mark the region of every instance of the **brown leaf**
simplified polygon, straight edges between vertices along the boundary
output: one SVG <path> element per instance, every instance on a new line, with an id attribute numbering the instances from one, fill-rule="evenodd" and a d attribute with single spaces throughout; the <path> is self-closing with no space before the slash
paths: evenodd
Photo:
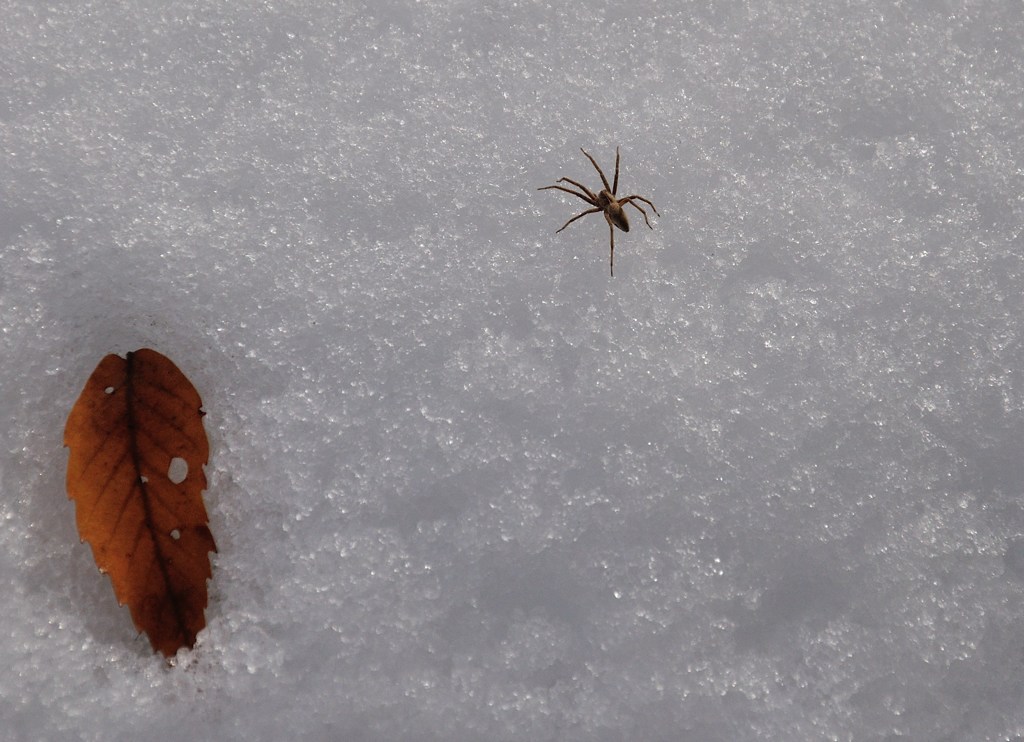
<path id="1" fill-rule="evenodd" d="M 137 630 L 146 632 L 153 648 L 171 657 L 183 646 L 191 648 L 205 623 L 204 612 L 207 602 L 207 580 L 212 576 L 208 552 L 216 551 L 201 493 L 207 485 L 203 467 L 208 458 L 208 444 L 202 422 L 201 399 L 192 384 L 168 358 L 150 349 L 142 349 L 123 357 L 108 354 L 89 378 L 67 421 L 63 443 L 70 448 L 67 475 L 68 496 L 76 502 L 76 518 L 81 539 L 90 543 L 99 569 L 110 575 L 119 604 L 128 604 Z"/>

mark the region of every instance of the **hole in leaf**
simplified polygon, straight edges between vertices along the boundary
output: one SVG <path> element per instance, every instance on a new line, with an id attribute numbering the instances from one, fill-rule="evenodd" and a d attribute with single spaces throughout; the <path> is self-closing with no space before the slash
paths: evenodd
<path id="1" fill-rule="evenodd" d="M 115 391 L 115 387 L 111 386 L 109 386 L 104 389 L 105 394 L 111 394 Z"/>
<path id="2" fill-rule="evenodd" d="M 188 464 L 182 457 L 173 457 L 167 470 L 167 476 L 170 481 L 175 484 L 179 484 L 185 480 L 188 474 Z"/>
<path id="3" fill-rule="evenodd" d="M 181 536 L 180 530 L 178 529 L 174 529 L 170 532 L 170 536 L 175 540 L 179 540 Z"/>
<path id="4" fill-rule="evenodd" d="M 139 479 L 142 484 L 148 483 L 149 479 L 144 475 L 140 475 Z"/>

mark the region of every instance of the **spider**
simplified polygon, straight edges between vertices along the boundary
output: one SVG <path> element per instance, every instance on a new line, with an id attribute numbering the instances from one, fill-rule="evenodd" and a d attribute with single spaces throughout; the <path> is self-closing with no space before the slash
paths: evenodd
<path id="1" fill-rule="evenodd" d="M 648 199 L 638 195 L 632 195 L 621 198 L 616 197 L 619 177 L 619 148 L 617 147 L 613 184 L 610 186 L 603 172 L 593 157 L 581 148 L 581 152 L 591 161 L 601 178 L 604 188 L 597 194 L 578 182 L 565 177 L 559 178 L 555 185 L 548 185 L 537 190 L 557 189 L 578 197 L 595 207 L 574 216 L 555 232 L 561 232 L 573 222 L 588 214 L 602 212 L 609 226 L 610 236 L 610 275 L 614 277 L 614 226 L 626 232 L 631 229 L 623 206 L 630 203 L 643 214 L 647 226 L 653 229 L 648 219 L 647 212 L 635 202 L 642 201 L 650 206 L 656 215 L 660 216 L 654 204 Z M 557 184 L 561 182 L 566 182 L 580 189 L 582 193 Z"/>

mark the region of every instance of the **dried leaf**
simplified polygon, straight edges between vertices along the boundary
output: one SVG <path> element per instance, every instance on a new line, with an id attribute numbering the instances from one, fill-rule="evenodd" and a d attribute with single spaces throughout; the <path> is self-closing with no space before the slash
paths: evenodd
<path id="1" fill-rule="evenodd" d="M 208 458 L 208 444 L 202 422 L 201 399 L 192 384 L 168 358 L 150 349 L 141 349 L 124 357 L 107 355 L 93 372 L 67 420 L 64 442 L 70 449 L 66 490 L 76 505 L 76 518 L 81 539 L 90 543 L 99 569 L 110 575 L 118 601 L 129 606 L 136 628 L 146 633 L 154 649 L 170 657 L 181 647 L 193 647 L 197 634 L 205 625 L 204 613 L 211 570 L 208 553 L 216 550 L 201 494 L 207 483 L 203 468 Z"/>

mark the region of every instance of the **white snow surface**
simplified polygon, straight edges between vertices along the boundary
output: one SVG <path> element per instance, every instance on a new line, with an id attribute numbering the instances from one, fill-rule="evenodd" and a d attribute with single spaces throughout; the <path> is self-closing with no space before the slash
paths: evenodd
<path id="1" fill-rule="evenodd" d="M 1024 4 L 1018 0 L 816 2 L 786 0 L 563 3 L 447 0 L 160 2 L 0 2 L 0 624 L 0 738 L 7 740 L 220 740 L 722 742 L 749 740 L 1011 740 L 1024 736 L 1024 200 Z M 211 453 L 205 497 L 216 542 L 206 629 L 170 663 L 152 652 L 79 539 L 64 484 L 63 424 L 88 375 L 104 355 L 143 347 L 169 355 L 203 395 Z M 608 227 L 599 214 L 554 231 L 587 204 L 563 193 L 535 190 L 565 176 L 598 186 L 583 146 L 611 173 L 616 145 L 622 152 L 621 192 L 650 197 L 662 215 L 617 236 L 615 277 L 608 277 Z"/>

